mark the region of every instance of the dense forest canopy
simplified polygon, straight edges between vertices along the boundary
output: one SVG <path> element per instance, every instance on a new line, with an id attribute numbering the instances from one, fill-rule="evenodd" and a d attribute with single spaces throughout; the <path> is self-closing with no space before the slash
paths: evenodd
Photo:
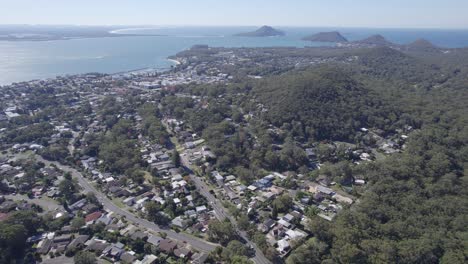
<path id="1" fill-rule="evenodd" d="M 254 93 L 266 107 L 265 118 L 277 127 L 281 127 L 285 123 L 300 122 L 305 138 L 312 138 L 318 140 L 328 139 L 333 140 L 352 141 L 356 130 L 363 127 L 389 128 L 395 120 L 399 113 L 373 91 L 364 86 L 353 78 L 350 73 L 340 68 L 323 67 L 315 69 L 274 77 L 255 86 Z"/>

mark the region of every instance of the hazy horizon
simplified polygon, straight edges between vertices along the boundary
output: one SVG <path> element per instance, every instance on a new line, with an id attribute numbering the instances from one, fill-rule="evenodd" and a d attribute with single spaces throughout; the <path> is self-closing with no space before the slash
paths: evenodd
<path id="1" fill-rule="evenodd" d="M 1 27 L 10 26 L 21 26 L 44 27 L 123 27 L 136 28 L 141 27 L 141 29 L 173 28 L 191 27 L 195 28 L 200 27 L 225 28 L 257 28 L 263 26 L 268 26 L 282 28 L 295 28 L 299 29 L 303 28 L 320 29 L 363 29 L 404 30 L 468 30 L 468 26 L 463 28 L 449 27 L 399 27 L 355 26 L 335 26 L 331 25 L 327 26 L 313 25 L 289 25 L 273 24 L 239 25 L 234 24 L 230 25 L 220 25 L 198 24 L 57 24 L 29 24 L 25 23 L 9 24 L 4 24 L 0 23 Z"/>
<path id="2" fill-rule="evenodd" d="M 253 26 L 268 25 L 286 27 L 319 27 L 342 28 L 376 28 L 417 29 L 468 29 L 468 20 L 465 15 L 468 10 L 468 2 L 460 0 L 435 0 L 431 1 L 415 0 L 411 1 L 397 0 L 385 2 L 368 0 L 353 1 L 349 0 L 334 0 L 323 2 L 300 0 L 292 0 L 286 3 L 275 0 L 258 0 L 254 2 L 245 0 L 229 1 L 202 0 L 196 2 L 185 0 L 158 3 L 154 1 L 144 0 L 136 1 L 112 0 L 93 1 L 89 0 L 75 1 L 67 1 L 51 0 L 47 1 L 27 0 L 18 0 L 14 2 L 3 3 L 3 12 L 0 18 L 0 25 L 70 25 L 93 26 L 243 26 Z"/>

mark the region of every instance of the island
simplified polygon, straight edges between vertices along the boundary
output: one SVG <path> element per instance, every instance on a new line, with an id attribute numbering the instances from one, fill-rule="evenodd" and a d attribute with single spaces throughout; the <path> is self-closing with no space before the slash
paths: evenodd
<path id="1" fill-rule="evenodd" d="M 334 31 L 330 32 L 320 32 L 316 34 L 307 36 L 301 39 L 306 41 L 321 42 L 329 42 L 340 43 L 347 42 L 349 41 L 338 32 L 337 31 Z"/>
<path id="2" fill-rule="evenodd" d="M 405 47 L 407 50 L 420 51 L 432 51 L 439 50 L 440 48 L 436 46 L 428 40 L 420 38 L 411 43 L 406 45 Z"/>
<path id="3" fill-rule="evenodd" d="M 270 26 L 267 26 L 265 25 L 254 31 L 250 32 L 236 34 L 235 36 L 246 37 L 263 37 L 280 36 L 284 36 L 285 34 L 284 32 L 276 29 Z"/>
<path id="4" fill-rule="evenodd" d="M 356 41 L 356 43 L 367 45 L 376 46 L 394 46 L 395 44 L 385 39 L 386 38 L 379 34 L 375 34 L 377 35 L 373 35 L 367 38 L 362 40 Z"/>

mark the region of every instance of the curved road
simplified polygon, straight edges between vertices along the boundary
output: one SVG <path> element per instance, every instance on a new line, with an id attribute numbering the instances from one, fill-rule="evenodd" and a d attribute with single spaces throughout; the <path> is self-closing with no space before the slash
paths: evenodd
<path id="1" fill-rule="evenodd" d="M 112 201 L 94 187 L 89 182 L 80 172 L 75 169 L 57 162 L 53 162 L 45 160 L 41 157 L 37 156 L 38 160 L 48 165 L 53 164 L 63 171 L 68 172 L 72 175 L 72 177 L 77 179 L 80 186 L 87 192 L 92 192 L 103 205 L 108 210 L 118 215 L 123 216 L 129 221 L 143 228 L 158 232 L 163 232 L 167 234 L 167 237 L 175 240 L 189 244 L 192 247 L 200 251 L 208 253 L 215 249 L 219 245 L 182 233 L 178 233 L 168 229 L 162 228 L 155 224 L 145 219 L 140 218 L 132 213 L 115 205 Z"/>

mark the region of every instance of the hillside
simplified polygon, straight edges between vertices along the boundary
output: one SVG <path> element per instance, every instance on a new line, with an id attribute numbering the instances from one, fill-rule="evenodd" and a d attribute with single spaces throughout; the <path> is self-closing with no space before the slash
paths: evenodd
<path id="1" fill-rule="evenodd" d="M 318 140 L 329 139 L 346 141 L 351 140 L 356 130 L 364 126 L 384 127 L 384 123 L 375 122 L 382 115 L 380 111 L 387 108 L 386 104 L 373 94 L 372 90 L 365 87 L 353 78 L 350 73 L 342 69 L 334 67 L 322 67 L 299 72 L 291 73 L 271 78 L 255 86 L 254 93 L 261 102 L 269 109 L 265 114 L 265 118 L 278 127 L 286 123 L 300 122 L 304 126 L 304 130 L 310 132 L 308 136 Z"/>
<path id="2" fill-rule="evenodd" d="M 406 45 L 405 46 L 404 48 L 407 50 L 416 51 L 439 51 L 440 49 L 440 48 L 436 46 L 429 41 L 425 39 L 417 39 L 417 40 L 413 42 Z"/>
<path id="3" fill-rule="evenodd" d="M 250 32 L 236 34 L 235 36 L 246 37 L 261 37 L 280 36 L 284 36 L 285 34 L 284 32 L 273 28 L 274 27 L 266 26 L 262 26 L 262 27 L 254 31 Z"/>
<path id="4" fill-rule="evenodd" d="M 390 80 L 391 81 L 403 81 L 413 83 L 422 83 L 429 82 L 432 80 L 436 80 L 439 75 L 436 74 L 436 70 L 422 58 L 411 55 L 394 49 L 389 47 L 373 47 L 375 48 L 358 50 L 355 54 L 358 58 L 358 63 L 363 74 L 364 73 L 371 76 Z"/>
<path id="5" fill-rule="evenodd" d="M 394 46 L 395 44 L 390 42 L 381 35 L 377 34 L 378 35 L 373 35 L 365 39 L 361 40 L 355 41 L 355 43 L 368 45 L 379 46 Z"/>
<path id="6" fill-rule="evenodd" d="M 312 35 L 304 37 L 303 40 L 309 41 L 320 42 L 333 42 L 338 43 L 342 42 L 346 42 L 349 41 L 338 32 L 334 31 L 332 32 L 322 32 Z"/>

